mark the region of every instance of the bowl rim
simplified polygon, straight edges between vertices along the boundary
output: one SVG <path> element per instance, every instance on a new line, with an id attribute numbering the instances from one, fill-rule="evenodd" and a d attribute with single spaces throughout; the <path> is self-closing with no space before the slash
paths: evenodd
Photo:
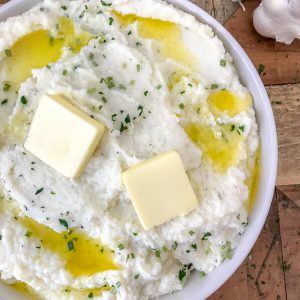
<path id="1" fill-rule="evenodd" d="M 188 0 L 165 0 L 165 1 L 186 12 L 194 16 L 200 21 L 212 27 L 218 36 L 223 42 L 228 52 L 234 57 L 235 63 L 239 63 L 241 69 L 244 69 L 248 76 L 253 82 L 251 88 L 246 85 L 252 94 L 255 90 L 254 104 L 256 113 L 260 113 L 259 131 L 262 123 L 264 130 L 263 140 L 260 132 L 260 140 L 262 147 L 262 164 L 264 163 L 263 158 L 267 161 L 267 168 L 263 172 L 259 180 L 259 189 L 256 197 L 262 202 L 254 208 L 255 212 L 251 212 L 252 219 L 247 228 L 234 252 L 233 258 L 224 262 L 205 277 L 201 278 L 194 272 L 188 280 L 183 290 L 170 295 L 163 296 L 160 300 L 179 300 L 183 299 L 196 300 L 204 299 L 209 296 L 225 283 L 242 263 L 252 248 L 260 233 L 267 217 L 273 197 L 276 179 L 278 158 L 278 149 L 275 122 L 270 102 L 266 91 L 262 81 L 257 71 L 246 53 L 232 35 L 216 20 L 205 11 Z M 10 16 L 14 16 L 24 12 L 34 5 L 43 0 L 12 0 L 0 7 L 0 21 L 5 19 Z M 0 282 L 0 289 L 4 289 Z M 258 100 L 262 101 L 258 106 Z"/>

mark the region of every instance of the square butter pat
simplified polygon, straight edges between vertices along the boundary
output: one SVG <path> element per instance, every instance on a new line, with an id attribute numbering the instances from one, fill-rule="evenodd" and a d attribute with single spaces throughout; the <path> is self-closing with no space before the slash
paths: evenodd
<path id="1" fill-rule="evenodd" d="M 123 181 L 131 199 L 142 226 L 147 230 L 164 223 L 177 216 L 183 216 L 198 207 L 198 202 L 185 171 L 180 155 L 175 151 L 169 151 L 137 164 L 123 173 Z"/>
<path id="2" fill-rule="evenodd" d="M 102 124 L 93 119 L 70 103 L 66 97 L 62 95 L 44 95 L 40 101 L 30 128 L 29 134 L 25 143 L 24 147 L 34 155 L 66 177 L 75 177 L 81 174 L 93 153 L 101 138 L 104 132 L 105 128 Z"/>

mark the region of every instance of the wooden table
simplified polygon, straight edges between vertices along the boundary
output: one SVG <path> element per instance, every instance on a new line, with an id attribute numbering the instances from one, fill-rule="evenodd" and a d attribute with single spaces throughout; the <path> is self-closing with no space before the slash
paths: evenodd
<path id="1" fill-rule="evenodd" d="M 246 51 L 256 66 L 263 63 L 266 67 L 262 77 L 268 92 L 275 116 L 278 131 L 279 153 L 279 166 L 276 190 L 274 194 L 272 206 L 262 233 L 245 261 L 231 278 L 215 293 L 208 300 L 222 299 L 227 300 L 254 300 L 259 299 L 282 300 L 300 300 L 300 40 L 288 46 L 276 43 L 272 40 L 263 38 L 256 34 L 252 24 L 251 16 L 254 8 L 258 6 L 260 0 L 245 0 L 244 4 L 246 8 L 245 12 L 235 3 L 230 0 L 191 0 L 207 11 L 223 24 L 236 38 Z M 0 4 L 5 1 L 0 0 Z"/>

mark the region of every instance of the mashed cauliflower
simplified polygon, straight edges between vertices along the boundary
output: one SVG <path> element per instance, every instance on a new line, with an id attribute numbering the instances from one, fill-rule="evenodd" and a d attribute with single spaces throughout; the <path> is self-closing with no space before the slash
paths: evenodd
<path id="1" fill-rule="evenodd" d="M 143 300 L 182 289 L 191 271 L 196 268 L 203 277 L 226 259 L 230 259 L 247 224 L 247 210 L 255 168 L 258 143 L 258 131 L 251 97 L 248 91 L 240 82 L 231 57 L 210 27 L 200 23 L 193 17 L 163 2 L 156 0 L 122 0 L 88 1 L 46 0 L 22 15 L 0 24 L 0 188 L 0 276 L 7 284 L 26 283 L 40 299 L 112 299 Z M 41 95 L 52 93 L 70 95 L 74 105 L 105 125 L 107 129 L 104 137 L 82 175 L 74 179 L 65 178 L 25 150 L 23 146 Z M 178 217 L 149 231 L 143 230 L 122 181 L 122 172 L 139 162 L 172 149 L 180 154 L 200 207 L 183 217 Z M 66 264 L 66 251 L 75 251 L 80 241 L 89 240 L 97 246 L 101 243 L 109 255 L 105 256 L 106 266 L 88 273 L 77 271 Z M 54 246 L 61 236 L 64 250 Z M 84 260 L 92 259 L 92 254 L 83 252 Z M 83 258 L 77 257 L 72 264 L 78 264 Z"/>

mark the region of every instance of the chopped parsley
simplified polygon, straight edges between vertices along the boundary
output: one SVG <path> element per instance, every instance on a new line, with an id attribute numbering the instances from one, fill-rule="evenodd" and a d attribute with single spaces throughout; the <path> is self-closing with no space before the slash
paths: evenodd
<path id="1" fill-rule="evenodd" d="M 42 188 L 38 189 L 35 193 L 35 195 L 37 195 L 41 193 L 42 191 L 43 193 L 44 188 Z"/>
<path id="2" fill-rule="evenodd" d="M 73 240 L 71 240 L 67 242 L 67 247 L 69 251 L 75 250 L 74 244 Z"/>
<path id="3" fill-rule="evenodd" d="M 220 66 L 225 67 L 226 65 L 226 60 L 222 59 L 220 61 Z"/>
<path id="4" fill-rule="evenodd" d="M 142 43 L 138 42 L 136 42 L 136 46 L 138 47 L 142 46 Z"/>
<path id="5" fill-rule="evenodd" d="M 124 84 L 119 84 L 118 88 L 122 90 L 127 90 L 126 86 L 122 85 Z"/>
<path id="6" fill-rule="evenodd" d="M 125 125 L 124 124 L 122 121 L 120 128 L 120 133 L 121 133 L 126 130 L 129 128 Z"/>
<path id="7" fill-rule="evenodd" d="M 130 83 L 130 85 L 134 85 L 135 84 L 135 80 L 131 80 Z"/>
<path id="8" fill-rule="evenodd" d="M 265 69 L 265 66 L 263 64 L 259 64 L 258 71 L 259 75 L 263 73 Z"/>
<path id="9" fill-rule="evenodd" d="M 27 231 L 24 236 L 27 236 L 25 237 L 30 238 L 31 237 L 33 233 L 29 231 Z"/>
<path id="10" fill-rule="evenodd" d="M 160 84 L 156 86 L 156 88 L 157 90 L 161 89 L 162 85 L 160 85 Z"/>
<path id="11" fill-rule="evenodd" d="M 158 258 L 160 258 L 161 254 L 162 253 L 158 250 L 155 250 L 155 256 Z"/>
<path id="12" fill-rule="evenodd" d="M 184 109 L 185 107 L 186 106 L 182 103 L 180 103 L 179 106 L 180 109 Z"/>
<path id="13" fill-rule="evenodd" d="M 191 245 L 192 249 L 194 249 L 196 252 L 197 250 L 197 244 L 193 244 Z"/>
<path id="14" fill-rule="evenodd" d="M 144 90 L 144 96 L 147 96 L 149 93 L 150 92 L 146 90 L 145 92 Z"/>
<path id="15" fill-rule="evenodd" d="M 115 83 L 114 82 L 113 77 L 108 77 L 104 79 L 104 82 L 109 89 L 111 89 L 115 87 Z"/>
<path id="16" fill-rule="evenodd" d="M 63 219 L 59 219 L 59 223 L 63 226 L 66 227 L 67 230 L 69 227 L 67 221 Z"/>
<path id="17" fill-rule="evenodd" d="M 113 3 L 108 3 L 102 0 L 101 0 L 101 4 L 104 6 L 111 6 L 112 4 Z"/>
<path id="18" fill-rule="evenodd" d="M 61 5 L 61 9 L 66 10 L 67 10 L 67 8 L 64 4 L 62 7 Z"/>
<path id="19" fill-rule="evenodd" d="M 102 31 L 99 36 L 98 43 L 101 44 L 105 43 L 106 41 L 105 35 Z"/>
<path id="20" fill-rule="evenodd" d="M 231 246 L 231 242 L 227 241 L 226 242 L 225 244 L 221 246 L 221 254 L 224 259 L 231 259 L 233 255 L 233 251 Z"/>
<path id="21" fill-rule="evenodd" d="M 111 17 L 109 17 L 108 25 L 109 23 L 110 27 L 113 23 L 114 19 Z"/>
<path id="22" fill-rule="evenodd" d="M 93 292 L 90 292 L 88 296 L 88 298 L 93 298 L 94 297 Z"/>
<path id="23" fill-rule="evenodd" d="M 211 89 L 217 89 L 219 87 L 218 84 L 213 83 L 211 86 Z"/>
<path id="24" fill-rule="evenodd" d="M 141 69 L 141 65 L 139 64 L 136 65 L 137 72 L 140 72 Z"/>
<path id="25" fill-rule="evenodd" d="M 201 240 L 208 240 L 208 236 L 209 237 L 213 235 L 209 232 L 206 232 L 203 236 Z"/>
<path id="26" fill-rule="evenodd" d="M 135 274 L 134 277 L 134 279 L 138 279 L 139 278 L 139 274 Z"/>
<path id="27" fill-rule="evenodd" d="M 131 119 L 130 121 L 130 118 L 129 114 L 127 114 L 124 121 L 126 122 L 124 123 L 128 123 L 126 124 L 130 123 Z"/>
<path id="28" fill-rule="evenodd" d="M 172 249 L 175 250 L 177 249 L 178 245 L 178 244 L 175 240 L 172 245 Z"/>
<path id="29" fill-rule="evenodd" d="M 20 100 L 21 98 L 21 103 L 25 105 L 28 103 L 27 98 L 25 96 L 21 96 Z"/>
<path id="30" fill-rule="evenodd" d="M 6 56 L 8 57 L 12 57 L 13 56 L 12 53 L 11 49 L 5 49 L 4 51 Z"/>
<path id="31" fill-rule="evenodd" d="M 191 230 L 190 232 L 189 230 L 189 235 L 191 235 L 191 236 L 195 234 L 195 232 Z"/>
<path id="32" fill-rule="evenodd" d="M 137 232 L 133 232 L 133 235 L 136 236 L 139 234 Z"/>
<path id="33" fill-rule="evenodd" d="M 182 282 L 183 282 L 186 276 L 187 275 L 186 270 L 185 268 L 181 269 L 180 268 L 178 275 L 179 280 Z"/>
<path id="34" fill-rule="evenodd" d="M 11 87 L 10 83 L 6 82 L 4 82 L 3 85 L 3 91 L 7 92 L 8 91 L 9 91 Z"/>
<path id="35" fill-rule="evenodd" d="M 66 76 L 68 73 L 68 72 L 65 68 L 62 72 L 62 75 Z"/>
<path id="36" fill-rule="evenodd" d="M 199 277 L 203 278 L 204 276 L 205 278 L 206 274 L 204 271 L 200 271 L 199 273 Z"/>
<path id="37" fill-rule="evenodd" d="M 120 244 L 117 246 L 119 250 L 124 250 L 125 248 L 123 244 Z"/>
<path id="38" fill-rule="evenodd" d="M 111 118 L 113 122 L 116 121 L 117 114 L 113 114 L 111 117 Z"/>
<path id="39" fill-rule="evenodd" d="M 4 99 L 1 103 L 1 105 L 3 105 L 7 103 L 8 101 L 8 99 Z"/>

